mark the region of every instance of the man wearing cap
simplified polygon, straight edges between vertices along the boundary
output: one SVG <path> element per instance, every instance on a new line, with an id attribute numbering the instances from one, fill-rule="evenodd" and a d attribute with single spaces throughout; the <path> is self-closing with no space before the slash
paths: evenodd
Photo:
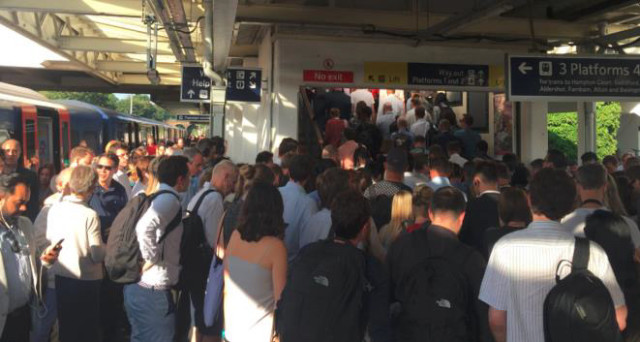
<path id="1" fill-rule="evenodd" d="M 390 221 L 391 215 L 391 205 L 393 196 L 401 190 L 405 190 L 411 192 L 411 188 L 404 184 L 404 173 L 407 168 L 408 162 L 407 152 L 403 149 L 399 148 L 392 148 L 388 154 L 384 166 L 385 167 L 384 180 L 370 186 L 365 190 L 364 195 L 369 201 L 372 208 L 372 216 L 377 227 L 381 227 Z"/>

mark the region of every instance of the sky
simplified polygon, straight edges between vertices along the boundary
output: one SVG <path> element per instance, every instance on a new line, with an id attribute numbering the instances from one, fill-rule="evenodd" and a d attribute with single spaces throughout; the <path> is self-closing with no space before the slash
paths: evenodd
<path id="1" fill-rule="evenodd" d="M 42 63 L 47 60 L 63 61 L 67 61 L 67 59 L 42 46 L 6 27 L 0 24 L 0 41 L 2 41 L 4 46 L 11 46 L 11 49 L 5 49 L 0 56 L 0 66 L 28 67 L 29 68 L 43 68 Z"/>

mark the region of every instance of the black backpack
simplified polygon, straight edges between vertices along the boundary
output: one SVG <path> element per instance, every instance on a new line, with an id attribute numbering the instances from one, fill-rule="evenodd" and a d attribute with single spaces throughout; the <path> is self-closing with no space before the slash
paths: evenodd
<path id="1" fill-rule="evenodd" d="M 117 283 L 126 284 L 138 282 L 140 279 L 143 262 L 135 229 L 139 220 L 150 206 L 152 201 L 161 194 L 169 193 L 179 199 L 175 193 L 165 190 L 161 190 L 149 196 L 142 194 L 133 197 L 119 213 L 114 220 L 110 228 L 106 247 L 105 266 L 108 275 L 111 280 Z M 175 218 L 171 221 L 158 241 L 160 243 L 177 227 L 180 222 L 181 216 L 181 210 L 179 210 Z"/>
<path id="2" fill-rule="evenodd" d="M 614 342 L 621 342 L 623 339 L 617 323 L 614 305 L 609 292 L 601 280 L 587 269 L 589 258 L 589 240 L 582 238 L 576 238 L 573 258 L 571 264 L 571 273 L 561 280 L 556 273 L 556 284 L 547 295 L 544 304 L 544 330 L 546 342 L 563 342 L 582 341 L 597 342 L 601 341 Z M 566 261 L 561 261 L 557 268 L 557 273 Z"/>
<path id="3" fill-rule="evenodd" d="M 330 240 L 324 240 L 305 246 L 290 266 L 287 282 L 276 310 L 276 330 L 281 342 L 350 342 L 363 340 L 367 319 L 366 299 L 367 283 L 365 274 L 366 264 L 364 253 L 347 242 L 341 243 Z"/>
<path id="4" fill-rule="evenodd" d="M 193 208 L 187 211 L 185 218 L 183 220 L 183 233 L 180 246 L 180 260 L 181 270 L 178 284 L 178 288 L 185 289 L 189 288 L 204 289 L 213 255 L 212 247 L 208 243 L 206 239 L 203 222 L 201 218 L 197 213 L 203 201 L 207 195 L 217 191 L 212 189 L 206 191 L 201 195 Z"/>
<path id="5" fill-rule="evenodd" d="M 474 298 L 471 298 L 470 286 L 466 277 L 460 270 L 460 266 L 472 253 L 472 249 L 464 250 L 462 246 L 448 251 L 445 255 L 431 255 L 431 251 L 427 252 L 428 256 L 415 265 L 398 283 L 395 293 L 396 299 L 401 303 L 401 310 L 397 321 L 396 334 L 396 339 L 404 341 L 438 342 L 443 341 L 451 342 L 456 341 L 475 341 L 477 336 L 476 325 L 473 321 L 470 312 Z M 414 235 L 416 239 L 422 237 L 427 242 L 428 228 Z"/>

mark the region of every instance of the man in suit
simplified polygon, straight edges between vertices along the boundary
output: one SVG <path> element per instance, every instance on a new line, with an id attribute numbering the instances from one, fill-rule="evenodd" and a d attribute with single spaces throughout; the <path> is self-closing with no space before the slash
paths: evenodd
<path id="1" fill-rule="evenodd" d="M 476 197 L 469 202 L 466 211 L 466 215 L 460 233 L 460 240 L 481 252 L 484 233 L 489 227 L 499 227 L 498 200 L 500 194 L 498 190 L 498 175 L 496 163 L 488 161 L 482 161 L 477 164 L 476 169 L 474 173 L 472 186 Z"/>

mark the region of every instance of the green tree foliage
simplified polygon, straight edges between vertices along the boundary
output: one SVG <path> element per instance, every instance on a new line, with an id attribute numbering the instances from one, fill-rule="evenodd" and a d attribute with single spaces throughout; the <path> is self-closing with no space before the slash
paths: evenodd
<path id="1" fill-rule="evenodd" d="M 151 102 L 148 95 L 133 95 L 133 99 L 129 97 L 124 98 L 118 101 L 116 110 L 119 112 L 128 114 L 130 110 L 131 100 L 133 100 L 133 108 L 132 114 L 148 118 L 162 121 L 170 117 L 170 113 L 167 111 Z"/>
<path id="2" fill-rule="evenodd" d="M 600 159 L 607 155 L 615 154 L 617 149 L 617 132 L 620 126 L 620 120 L 621 108 L 619 103 L 615 102 L 597 103 L 596 127 L 597 141 L 597 154 Z M 549 113 L 548 118 L 549 142 L 549 148 L 554 148 L 562 151 L 567 155 L 569 159 L 577 161 L 577 134 L 578 128 L 576 111 L 566 113 Z"/>
<path id="3" fill-rule="evenodd" d="M 97 93 L 46 91 L 41 93 L 51 100 L 77 100 L 118 111 L 119 113 L 129 114 L 130 110 L 130 104 L 131 98 L 127 97 L 119 100 L 114 94 Z M 133 95 L 133 110 L 131 114 L 161 121 L 170 118 L 170 113 L 164 109 L 151 102 L 148 95 Z"/>
<path id="4" fill-rule="evenodd" d="M 53 91 L 42 91 L 41 93 L 49 99 L 54 100 L 76 100 L 85 102 L 106 108 L 113 109 L 115 110 L 119 100 L 117 98 L 114 94 L 99 93 L 83 92 L 75 92 Z"/>

